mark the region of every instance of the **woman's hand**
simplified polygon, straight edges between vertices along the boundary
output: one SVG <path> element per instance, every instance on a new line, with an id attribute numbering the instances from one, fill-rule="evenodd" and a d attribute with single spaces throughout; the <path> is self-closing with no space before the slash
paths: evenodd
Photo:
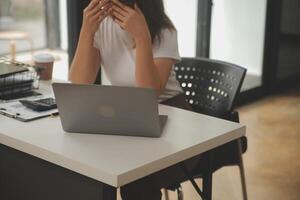
<path id="1" fill-rule="evenodd" d="M 148 26 L 145 18 L 142 12 L 138 7 L 136 3 L 134 8 L 132 8 L 123 4 L 117 0 L 112 0 L 114 4 L 113 7 L 112 16 L 114 17 L 114 21 L 117 23 L 133 37 L 135 41 L 142 39 L 142 40 L 146 39 L 150 39 L 151 41 L 151 38 Z"/>
<path id="2" fill-rule="evenodd" d="M 112 4 L 110 0 L 92 0 L 88 6 L 84 9 L 83 18 L 82 32 L 83 32 L 85 36 L 93 38 L 95 34 L 98 29 L 101 22 L 111 13 L 112 9 Z"/>

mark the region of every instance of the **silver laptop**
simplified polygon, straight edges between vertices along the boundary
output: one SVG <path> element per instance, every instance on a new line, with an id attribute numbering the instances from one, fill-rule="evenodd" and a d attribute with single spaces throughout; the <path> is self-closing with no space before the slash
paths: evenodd
<path id="1" fill-rule="evenodd" d="M 88 85 L 82 85 L 58 83 L 53 83 L 53 88 L 60 115 L 63 128 L 65 132 L 82 133 L 120 135 L 150 137 L 160 137 L 164 126 L 167 120 L 167 116 L 159 116 L 158 111 L 158 104 L 155 90 L 125 87 Z"/>

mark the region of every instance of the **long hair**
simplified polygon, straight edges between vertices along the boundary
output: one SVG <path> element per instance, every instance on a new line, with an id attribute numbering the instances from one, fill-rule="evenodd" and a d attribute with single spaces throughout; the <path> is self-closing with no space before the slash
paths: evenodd
<path id="1" fill-rule="evenodd" d="M 136 0 L 137 4 L 143 13 L 147 22 L 148 27 L 151 35 L 152 43 L 161 41 L 161 33 L 163 29 L 166 29 L 175 30 L 175 28 L 172 22 L 168 16 L 166 15 L 164 6 L 163 1 L 164 0 Z"/>

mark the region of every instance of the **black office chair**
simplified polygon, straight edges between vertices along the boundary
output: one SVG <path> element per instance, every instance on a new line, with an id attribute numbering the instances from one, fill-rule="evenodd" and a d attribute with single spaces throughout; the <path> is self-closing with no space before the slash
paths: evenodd
<path id="1" fill-rule="evenodd" d="M 202 58 L 183 58 L 181 62 L 175 65 L 176 76 L 184 92 L 186 100 L 190 105 L 194 111 L 200 113 L 228 120 L 236 122 L 239 122 L 239 117 L 238 113 L 233 111 L 233 107 L 237 96 L 239 93 L 246 73 L 246 69 L 230 63 Z M 209 200 L 212 198 L 212 176 L 214 172 L 223 167 L 236 165 L 239 166 L 244 200 L 247 200 L 247 194 L 245 176 L 242 155 L 247 149 L 247 141 L 246 136 L 235 141 L 229 143 L 205 153 L 202 160 L 200 162 L 203 168 L 205 164 L 205 168 L 196 176 L 187 175 L 192 184 L 202 199 Z M 180 182 L 167 189 L 173 190 L 177 190 L 178 194 L 178 199 L 183 199 Z M 203 178 L 203 192 L 198 186 L 194 180 L 196 178 Z M 168 194 L 165 189 L 166 198 L 168 199 Z"/>

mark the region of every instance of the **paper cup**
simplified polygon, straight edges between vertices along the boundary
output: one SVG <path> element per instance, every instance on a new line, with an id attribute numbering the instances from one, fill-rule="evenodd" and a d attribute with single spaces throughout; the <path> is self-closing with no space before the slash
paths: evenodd
<path id="1" fill-rule="evenodd" d="M 34 60 L 35 66 L 42 68 L 42 69 L 39 74 L 41 80 L 50 80 L 52 79 L 53 67 L 55 59 L 54 58 L 51 54 L 37 54 L 39 55 L 34 55 Z"/>

